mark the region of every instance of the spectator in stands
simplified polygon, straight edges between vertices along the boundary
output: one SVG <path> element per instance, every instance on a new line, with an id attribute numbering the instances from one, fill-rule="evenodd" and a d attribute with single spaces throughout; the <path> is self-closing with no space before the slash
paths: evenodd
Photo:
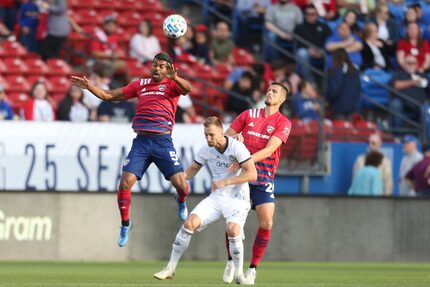
<path id="1" fill-rule="evenodd" d="M 253 95 L 256 90 L 253 85 L 254 83 L 254 79 L 253 75 L 249 71 L 245 71 L 241 76 L 238 82 L 234 84 L 228 96 L 226 106 L 226 111 L 230 113 L 233 119 L 242 112 L 247 109 L 251 108 L 251 100 Z"/>
<path id="2" fill-rule="evenodd" d="M 405 12 L 405 16 L 402 25 L 400 25 L 400 33 L 401 37 L 405 37 L 406 35 L 406 30 L 409 23 L 416 23 L 420 29 L 422 35 L 426 27 L 422 23 L 416 8 L 412 5 L 408 6 Z"/>
<path id="3" fill-rule="evenodd" d="M 298 6 L 289 0 L 279 0 L 278 3 L 268 6 L 265 16 L 265 27 L 267 31 L 266 36 L 272 41 L 283 48 L 292 49 L 292 44 L 293 38 L 292 34 L 296 26 L 303 22 L 303 16 L 302 12 Z M 279 58 L 277 50 L 270 47 L 271 46 L 266 45 L 265 50 L 265 60 L 268 61 L 274 60 Z"/>
<path id="4" fill-rule="evenodd" d="M 332 113 L 334 119 L 345 120 L 351 120 L 353 113 L 357 111 L 360 98 L 361 90 L 360 75 L 358 70 L 354 66 L 345 50 L 341 48 L 333 51 L 333 67 L 330 71 L 327 81 L 326 98 L 330 104 Z"/>
<path id="5" fill-rule="evenodd" d="M 388 6 L 385 4 L 378 4 L 376 11 L 375 17 L 371 20 L 377 27 L 377 38 L 385 42 L 386 45 L 388 46 L 389 56 L 394 56 L 397 43 L 399 41 L 400 37 L 399 27 L 395 19 L 390 18 L 390 12 Z"/>
<path id="6" fill-rule="evenodd" d="M 404 69 L 394 72 L 389 84 L 397 91 L 398 91 L 412 100 L 409 100 L 402 98 L 392 93 L 389 104 L 391 110 L 404 115 L 408 113 L 410 118 L 419 119 L 421 112 L 421 103 L 424 103 L 428 98 L 428 80 L 425 74 L 419 72 L 417 68 L 418 63 L 418 59 L 411 55 L 407 55 L 403 63 Z M 401 127 L 403 122 L 395 113 L 391 118 L 391 126 L 395 128 Z"/>
<path id="7" fill-rule="evenodd" d="M 228 63 L 229 65 L 233 65 L 234 61 L 232 53 L 233 47 L 234 49 L 234 44 L 231 38 L 230 28 L 226 22 L 221 21 L 216 24 L 216 28 L 213 32 L 213 36 L 211 42 L 211 62 L 214 64 L 224 63 Z"/>
<path id="8" fill-rule="evenodd" d="M 91 73 L 88 78 L 92 84 L 96 86 L 105 90 L 110 90 L 109 84 L 111 83 L 110 74 L 108 70 L 104 69 L 100 69 Z M 86 89 L 83 90 L 84 95 L 83 102 L 90 110 L 90 121 L 98 121 L 97 112 L 98 107 L 102 101 L 93 94 Z"/>
<path id="9" fill-rule="evenodd" d="M 385 155 L 377 151 L 369 151 L 365 157 L 364 166 L 358 170 L 358 172 L 354 175 L 350 189 L 348 191 L 348 195 L 376 196 L 380 196 L 384 195 L 383 190 L 383 183 L 382 179 L 381 174 L 378 169 L 381 164 Z"/>
<path id="10" fill-rule="evenodd" d="M 426 142 L 423 147 L 424 158 L 414 165 L 412 169 L 407 173 L 406 178 L 410 181 L 416 192 L 416 196 L 430 196 L 430 144 Z"/>
<path id="11" fill-rule="evenodd" d="M 392 195 L 393 191 L 393 186 L 392 165 L 390 159 L 384 155 L 382 162 L 378 167 L 379 170 L 382 177 L 383 185 L 383 195 L 388 196 Z M 380 153 L 380 148 L 382 144 L 382 139 L 379 133 L 375 133 L 369 136 L 369 140 L 368 151 L 364 154 L 359 155 L 355 162 L 353 169 L 353 178 L 357 174 L 359 170 L 363 167 L 365 163 L 365 159 L 367 154 L 372 151 L 379 151 Z"/>
<path id="12" fill-rule="evenodd" d="M 89 108 L 85 105 L 83 101 L 84 95 L 83 90 L 78 87 L 79 86 L 72 85 L 67 93 L 65 98 L 60 102 L 57 112 L 57 120 L 61 121 L 84 122 L 89 121 L 90 112 Z"/>
<path id="13" fill-rule="evenodd" d="M 14 36 L 11 32 L 2 21 L 1 17 L 0 19 L 0 43 L 4 40 L 15 41 L 16 39 L 15 34 Z"/>
<path id="14" fill-rule="evenodd" d="M 411 170 L 413 166 L 423 158 L 423 155 L 418 151 L 417 144 L 418 141 L 416 137 L 412 135 L 405 135 L 402 140 L 403 144 L 403 150 L 404 154 L 401 160 L 400 166 L 399 177 L 399 196 L 411 196 L 416 195 L 412 185 L 410 183 L 406 178 L 407 173 Z"/>
<path id="15" fill-rule="evenodd" d="M 175 117 L 175 122 L 178 123 L 202 123 L 204 122 L 204 118 L 198 115 L 195 110 L 193 103 L 190 96 L 188 95 L 184 95 L 179 98 L 178 105 Z"/>
<path id="16" fill-rule="evenodd" d="M 348 54 L 348 56 L 352 63 L 356 64 L 357 66 L 361 66 L 362 62 L 361 51 L 363 46 L 361 41 L 359 37 L 351 33 L 349 26 L 345 23 L 340 23 L 337 28 L 337 33 L 333 35 L 328 38 L 325 46 L 326 50 L 330 53 L 327 59 L 329 67 L 331 66 L 332 61 L 331 54 L 336 50 L 341 48 L 345 50 Z"/>
<path id="17" fill-rule="evenodd" d="M 335 0 L 312 0 L 312 3 L 315 7 L 317 11 L 319 17 L 320 17 L 328 21 L 330 21 L 334 20 L 338 17 L 337 8 L 337 1 Z"/>
<path id="18" fill-rule="evenodd" d="M 95 39 L 91 40 L 90 46 L 91 52 L 93 57 L 97 60 L 98 64 L 101 68 L 107 68 L 112 70 L 116 75 L 125 73 L 126 62 L 120 58 L 126 55 L 119 45 L 119 36 L 117 32 L 117 22 L 116 17 L 112 15 L 104 16 L 103 23 L 103 29 L 96 28 L 95 33 Z"/>
<path id="19" fill-rule="evenodd" d="M 17 7 L 17 1 L 15 0 L 4 0 L 0 1 L 0 18 L 3 22 L 6 27 L 9 31 L 14 31 L 15 23 L 16 23 Z"/>
<path id="20" fill-rule="evenodd" d="M 275 82 L 282 82 L 286 80 L 290 82 L 292 89 L 289 91 L 293 94 L 297 92 L 298 88 L 298 84 L 300 83 L 301 79 L 295 72 L 295 63 L 290 61 L 291 62 L 286 62 L 282 59 L 278 59 L 273 61 L 271 66 L 272 70 L 272 76 L 271 80 Z"/>
<path id="21" fill-rule="evenodd" d="M 319 47 L 323 47 L 327 39 L 331 34 L 330 28 L 324 23 L 318 21 L 317 11 L 314 5 L 309 5 L 305 7 L 304 14 L 304 22 L 295 28 L 294 33 L 305 40 L 314 45 L 315 46 L 309 46 L 305 43 L 299 40 L 296 40 L 297 51 L 296 52 L 296 57 L 298 61 L 298 69 L 306 80 L 313 82 L 315 82 L 310 67 L 314 61 L 322 62 L 324 57 L 324 51 Z"/>
<path id="22" fill-rule="evenodd" d="M 156 54 L 160 52 L 161 50 L 160 44 L 158 38 L 152 34 L 152 25 L 150 21 L 144 18 L 139 24 L 137 29 L 137 33 L 133 36 L 130 42 L 129 56 L 138 60 L 139 62 L 144 63 L 152 60 Z"/>
<path id="23" fill-rule="evenodd" d="M 45 2 L 47 6 L 48 13 L 47 34 L 45 41 L 44 39 L 42 54 L 44 59 L 55 58 L 59 58 L 62 46 L 66 41 L 71 29 L 67 13 L 67 0 L 52 0 Z"/>
<path id="24" fill-rule="evenodd" d="M 210 43 L 211 41 L 209 31 L 206 25 L 200 24 L 195 27 L 195 31 L 194 46 L 190 49 L 188 49 L 188 52 L 195 56 L 200 63 L 202 64 L 206 64 L 211 65 L 210 52 Z"/>
<path id="25" fill-rule="evenodd" d="M 367 15 L 371 14 L 374 10 L 376 5 L 376 0 L 368 0 L 364 1 L 358 0 L 338 0 L 337 2 L 338 10 L 340 15 L 345 15 L 348 10 L 357 10 L 362 15 Z"/>
<path id="26" fill-rule="evenodd" d="M 385 42 L 379 39 L 378 40 L 377 27 L 374 23 L 368 23 L 364 28 L 362 33 L 363 37 L 363 50 L 361 51 L 363 62 L 362 66 L 362 70 L 371 69 L 379 69 L 388 70 L 391 66 L 390 60 L 388 56 L 389 52 L 389 49 Z"/>
<path id="27" fill-rule="evenodd" d="M 344 15 L 343 18 L 343 22 L 347 24 L 349 27 L 352 33 L 356 35 L 359 35 L 361 31 L 361 28 L 359 24 L 359 17 L 358 13 L 354 10 L 347 10 Z"/>
<path id="28" fill-rule="evenodd" d="M 258 62 L 253 64 L 249 67 L 241 67 L 237 66 L 233 68 L 233 69 L 229 74 L 227 78 L 224 83 L 224 88 L 228 90 L 230 90 L 235 83 L 239 80 L 241 75 L 246 71 L 247 71 L 251 72 L 256 79 L 258 81 L 262 81 L 264 85 L 266 68 L 264 64 Z M 263 86 L 262 90 L 264 93 L 265 87 Z"/>
<path id="29" fill-rule="evenodd" d="M 422 73 L 426 71 L 430 68 L 430 47 L 428 42 L 422 38 L 421 32 L 419 26 L 415 23 L 409 23 L 407 26 L 406 37 L 398 42 L 397 49 L 397 61 L 402 68 L 406 70 L 406 57 L 410 55 L 416 58 L 418 62 L 417 71 Z"/>
<path id="30" fill-rule="evenodd" d="M 250 25 L 264 27 L 264 17 L 267 7 L 271 4 L 271 0 L 238 0 L 235 6 L 236 13 L 237 27 L 235 34 L 235 42 L 239 47 L 246 48 L 251 48 L 250 44 L 250 40 L 255 38 L 250 32 Z M 261 41 L 261 37 L 257 38 Z"/>
<path id="31" fill-rule="evenodd" d="M 14 116 L 14 113 L 12 108 L 8 101 L 6 100 L 5 95 L 6 97 L 4 88 L 2 84 L 0 84 L 0 121 L 3 120 L 13 120 Z"/>
<path id="32" fill-rule="evenodd" d="M 30 97 L 24 104 L 22 112 L 22 118 L 28 121 L 55 121 L 55 114 L 53 106 L 51 101 L 48 97 L 48 93 L 46 85 L 43 81 L 38 81 L 33 84 L 30 93 Z"/>
<path id="33" fill-rule="evenodd" d="M 321 106 L 318 97 L 318 93 L 310 81 L 302 80 L 298 87 L 299 90 L 293 97 L 295 116 L 303 120 L 316 120 L 320 119 L 321 110 Z"/>
<path id="34" fill-rule="evenodd" d="M 211 24 L 216 23 L 220 22 L 218 21 L 223 21 L 223 18 L 231 19 L 232 17 L 232 13 L 234 5 L 234 0 L 210 0 L 212 1 L 208 1 L 208 2 L 211 7 L 217 13 L 208 13 L 208 19 L 205 19 L 205 21 Z"/>
<path id="35" fill-rule="evenodd" d="M 102 122 L 109 122 L 122 123 L 131 122 L 134 116 L 135 111 L 135 107 L 133 103 L 128 101 L 102 101 L 97 110 L 98 120 Z"/>
<path id="36" fill-rule="evenodd" d="M 39 9 L 37 3 L 36 5 L 36 0 L 30 0 L 30 1 L 23 3 L 20 8 L 19 14 L 20 36 L 20 42 L 31 52 L 37 53 L 39 51 L 36 36 L 36 32 L 38 24 L 39 13 Z"/>

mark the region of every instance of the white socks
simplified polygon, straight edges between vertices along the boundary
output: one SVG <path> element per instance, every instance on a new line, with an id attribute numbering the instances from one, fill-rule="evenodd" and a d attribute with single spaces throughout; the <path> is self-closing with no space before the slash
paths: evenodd
<path id="1" fill-rule="evenodd" d="M 194 232 L 190 230 L 187 230 L 183 225 L 177 234 L 176 237 L 172 246 L 172 251 L 169 263 L 166 266 L 175 270 L 178 263 L 178 262 L 183 254 L 187 249 L 189 245 L 192 235 Z"/>
<path id="2" fill-rule="evenodd" d="M 229 241 L 229 245 L 231 257 L 233 258 L 233 262 L 235 267 L 235 277 L 236 277 L 243 274 L 243 252 L 244 248 L 243 245 L 242 236 L 238 235 L 240 236 L 232 237 L 228 237 Z"/>

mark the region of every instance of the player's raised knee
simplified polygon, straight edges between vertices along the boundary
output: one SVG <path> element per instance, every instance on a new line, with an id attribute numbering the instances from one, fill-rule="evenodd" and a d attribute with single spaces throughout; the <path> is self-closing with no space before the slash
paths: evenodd
<path id="1" fill-rule="evenodd" d="M 195 214 L 191 214 L 187 219 L 183 225 L 185 229 L 192 231 L 194 231 L 199 227 L 201 223 L 201 219 L 196 215 Z"/>
<path id="2" fill-rule="evenodd" d="M 231 237 L 236 237 L 240 235 L 241 233 L 241 226 L 239 224 L 230 222 L 227 225 L 226 231 L 228 236 Z"/>

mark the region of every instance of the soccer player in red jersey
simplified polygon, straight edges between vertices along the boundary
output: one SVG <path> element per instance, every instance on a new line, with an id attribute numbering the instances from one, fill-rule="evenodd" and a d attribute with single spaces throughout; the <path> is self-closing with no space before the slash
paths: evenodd
<path id="1" fill-rule="evenodd" d="M 270 85 L 266 94 L 265 108 L 259 109 L 250 109 L 243 112 L 234 120 L 226 131 L 226 135 L 242 140 L 252 155 L 252 158 L 255 163 L 258 176 L 256 182 L 249 182 L 252 208 L 256 210 L 259 226 L 253 246 L 251 263 L 249 268 L 246 273 L 246 278 L 254 282 L 256 275 L 256 268 L 264 253 L 269 241 L 272 227 L 275 208 L 274 185 L 274 179 L 280 158 L 280 146 L 287 141 L 291 128 L 291 123 L 289 119 L 280 113 L 280 107 L 285 101 L 289 92 L 287 88 L 280 83 L 275 82 Z M 233 279 L 234 273 L 234 266 L 229 252 L 229 259 L 224 274 L 223 279 L 226 283 L 230 283 Z"/>
<path id="2" fill-rule="evenodd" d="M 183 167 L 177 155 L 172 141 L 171 134 L 175 121 L 175 115 L 180 94 L 187 94 L 192 90 L 189 82 L 177 75 L 178 69 L 174 67 L 171 57 L 165 53 L 159 53 L 154 58 L 152 64 L 152 77 L 135 80 L 124 87 L 113 90 L 103 90 L 90 83 L 89 79 L 72 76 L 71 83 L 91 92 L 100 99 L 110 101 L 117 101 L 126 100 L 137 97 L 138 103 L 132 127 L 137 134 L 130 151 L 123 165 L 123 170 L 118 192 L 118 202 L 122 223 L 118 245 L 121 247 L 125 246 L 128 240 L 128 236 L 133 224 L 129 218 L 129 211 L 131 200 L 131 190 L 136 181 L 141 179 L 151 163 L 155 163 L 166 179 L 171 181 L 177 192 L 178 216 L 183 222 L 187 218 L 188 212 L 186 205 L 186 198 L 188 194 L 188 188 Z"/>

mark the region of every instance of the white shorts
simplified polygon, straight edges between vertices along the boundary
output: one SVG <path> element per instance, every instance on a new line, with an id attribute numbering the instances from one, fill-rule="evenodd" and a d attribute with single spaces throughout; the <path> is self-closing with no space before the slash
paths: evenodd
<path id="1" fill-rule="evenodd" d="M 197 215 L 201 220 L 201 224 L 197 230 L 200 231 L 206 228 L 210 224 L 218 220 L 223 217 L 226 219 L 226 224 L 230 222 L 236 223 L 240 225 L 242 229 L 246 221 L 247 216 L 250 209 L 250 202 L 240 199 L 228 197 L 224 197 L 219 195 L 215 193 L 212 193 L 198 204 L 192 211 L 191 214 Z"/>

